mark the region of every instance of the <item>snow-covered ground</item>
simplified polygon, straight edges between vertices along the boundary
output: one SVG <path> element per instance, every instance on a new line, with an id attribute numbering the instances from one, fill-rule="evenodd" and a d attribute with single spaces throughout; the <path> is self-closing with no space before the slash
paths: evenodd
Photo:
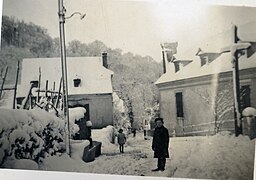
<path id="1" fill-rule="evenodd" d="M 167 160 L 166 171 L 162 172 L 153 172 L 150 170 L 156 167 L 157 160 L 153 158 L 153 153 L 151 149 L 151 140 L 144 140 L 143 135 L 139 133 L 135 138 L 129 135 L 125 149 L 125 153 L 120 155 L 117 144 L 109 144 L 105 147 L 103 141 L 102 155 L 98 157 L 92 163 L 85 163 L 81 160 L 82 150 L 86 143 L 85 141 L 72 142 L 72 146 L 74 150 L 70 159 L 68 155 L 64 155 L 60 157 L 50 157 L 45 160 L 44 164 L 40 165 L 40 170 L 63 171 L 108 174 L 125 175 L 146 176 L 173 177 L 215 179 L 252 179 L 253 175 L 254 157 L 254 142 L 243 136 L 237 137 L 226 134 L 209 137 L 191 137 L 171 138 L 170 145 L 170 150 L 171 158 Z"/>
<path id="2" fill-rule="evenodd" d="M 96 158 L 93 162 L 85 163 L 82 159 L 84 147 L 88 146 L 89 142 L 86 140 L 81 140 L 71 141 L 71 158 L 66 154 L 57 153 L 53 156 L 49 155 L 43 158 L 38 164 L 31 160 L 25 159 L 18 160 L 15 158 L 10 159 L 3 164 L 3 168 L 20 169 L 46 170 L 51 171 L 79 172 L 84 173 L 110 174 L 121 175 L 166 177 L 187 178 L 222 179 L 252 179 L 253 175 L 254 159 L 254 153 L 255 141 L 250 139 L 246 136 L 235 137 L 227 132 L 213 136 L 195 137 L 176 137 L 170 139 L 170 157 L 167 161 L 165 172 L 153 172 L 150 170 L 156 168 L 157 160 L 153 158 L 153 153 L 151 149 L 152 139 L 144 140 L 143 133 L 137 133 L 136 138 L 129 134 L 124 149 L 125 153 L 121 154 L 119 152 L 118 144 L 112 144 L 114 128 L 109 126 L 99 130 L 92 130 L 92 136 L 93 140 L 102 142 L 102 155 Z M 15 110 L 1 110 L 1 122 L 0 126 L 3 131 L 13 133 L 12 129 L 17 127 L 24 131 L 23 134 L 27 134 L 31 136 L 32 131 L 26 131 L 29 129 L 26 124 L 29 124 L 35 128 L 35 124 L 40 123 L 44 128 L 49 120 L 53 122 L 63 129 L 63 122 L 59 119 L 53 118 L 53 115 L 42 111 L 27 111 Z M 0 150 L 4 147 L 8 150 L 8 146 L 4 146 L 1 143 Z M 37 128 L 39 132 L 43 128 Z"/>
<path id="3" fill-rule="evenodd" d="M 210 137 L 200 137 L 178 138 L 171 139 L 171 149 L 172 155 L 170 165 L 172 169 L 174 165 L 176 170 L 173 177 L 182 177 L 201 178 L 224 179 L 253 179 L 254 157 L 254 152 L 255 142 L 250 140 L 245 136 L 234 137 L 234 135 L 230 135 L 226 134 L 220 135 L 221 134 Z"/>

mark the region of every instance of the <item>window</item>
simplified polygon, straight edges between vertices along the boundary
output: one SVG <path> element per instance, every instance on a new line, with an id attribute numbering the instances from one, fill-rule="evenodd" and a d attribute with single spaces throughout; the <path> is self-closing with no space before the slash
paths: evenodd
<path id="1" fill-rule="evenodd" d="M 241 105 L 240 103 L 241 110 L 246 109 L 244 108 L 249 107 L 251 106 L 250 91 L 250 86 L 248 85 L 243 85 L 245 86 L 241 86 L 240 93 L 240 101 Z"/>
<path id="2" fill-rule="evenodd" d="M 205 56 L 201 57 L 201 66 L 202 66 L 208 63 L 208 56 Z"/>
<path id="3" fill-rule="evenodd" d="M 81 82 L 81 79 L 79 78 L 75 78 L 77 79 L 73 79 L 74 85 L 74 87 L 79 87 Z"/>
<path id="4" fill-rule="evenodd" d="M 175 72 L 178 72 L 180 69 L 179 62 L 174 62 Z"/>
<path id="5" fill-rule="evenodd" d="M 176 112 L 177 110 L 176 114 L 177 112 L 177 117 L 184 117 L 183 108 L 183 101 L 182 92 L 179 92 L 175 94 L 176 100 Z"/>
<path id="6" fill-rule="evenodd" d="M 38 88 L 39 84 L 39 81 L 35 80 L 29 82 L 32 84 L 32 88 Z"/>

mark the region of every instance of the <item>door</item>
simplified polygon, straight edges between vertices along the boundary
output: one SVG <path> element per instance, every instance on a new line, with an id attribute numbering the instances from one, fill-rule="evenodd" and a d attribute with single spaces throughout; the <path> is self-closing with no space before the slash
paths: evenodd
<path id="1" fill-rule="evenodd" d="M 86 126 L 86 121 L 90 120 L 90 117 L 89 104 L 82 105 L 80 104 L 75 104 L 77 105 L 69 106 L 69 108 L 82 107 L 84 107 L 86 110 L 86 112 L 83 118 L 82 118 L 78 121 L 74 122 L 79 126 L 79 131 L 75 134 L 74 139 L 77 140 L 82 140 L 87 139 L 90 135 L 90 131 Z"/>

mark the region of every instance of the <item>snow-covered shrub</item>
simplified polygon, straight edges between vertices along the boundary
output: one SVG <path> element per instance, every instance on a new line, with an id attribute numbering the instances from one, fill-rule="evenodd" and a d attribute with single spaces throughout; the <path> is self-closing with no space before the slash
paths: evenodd
<path id="1" fill-rule="evenodd" d="M 0 109 L 0 166 L 4 162 L 7 157 L 12 157 L 16 159 L 31 159 L 37 162 L 42 158 L 46 156 L 64 152 L 65 148 L 64 142 L 65 124 L 64 120 L 61 119 L 52 114 L 40 109 L 26 110 L 20 110 Z M 74 129 L 76 128 L 70 127 Z"/>

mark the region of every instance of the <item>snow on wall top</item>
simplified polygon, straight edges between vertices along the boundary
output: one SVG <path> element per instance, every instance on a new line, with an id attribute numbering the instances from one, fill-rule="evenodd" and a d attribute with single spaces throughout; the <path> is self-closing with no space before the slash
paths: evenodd
<path id="1" fill-rule="evenodd" d="M 76 107 L 74 108 L 69 108 L 69 120 L 75 123 L 75 121 L 77 121 L 84 117 L 85 113 L 86 113 L 86 109 L 83 107 Z"/>
<path id="2" fill-rule="evenodd" d="M 67 57 L 67 66 L 68 88 L 68 95 L 83 94 L 91 94 L 112 93 L 112 88 L 111 77 L 113 74 L 113 72 L 104 67 L 101 57 Z M 39 79 L 39 68 L 41 68 L 41 82 L 40 89 L 45 91 L 46 85 L 46 80 L 48 80 L 48 90 L 52 90 L 55 81 L 55 91 L 58 91 L 59 88 L 59 84 L 62 72 L 61 71 L 61 62 L 60 58 L 31 58 L 29 59 L 23 59 L 22 66 L 21 78 L 21 82 L 18 88 L 17 96 L 19 97 L 26 96 L 30 87 L 30 81 Z M 79 87 L 74 87 L 73 79 L 77 78 L 81 78 L 81 82 Z"/>

